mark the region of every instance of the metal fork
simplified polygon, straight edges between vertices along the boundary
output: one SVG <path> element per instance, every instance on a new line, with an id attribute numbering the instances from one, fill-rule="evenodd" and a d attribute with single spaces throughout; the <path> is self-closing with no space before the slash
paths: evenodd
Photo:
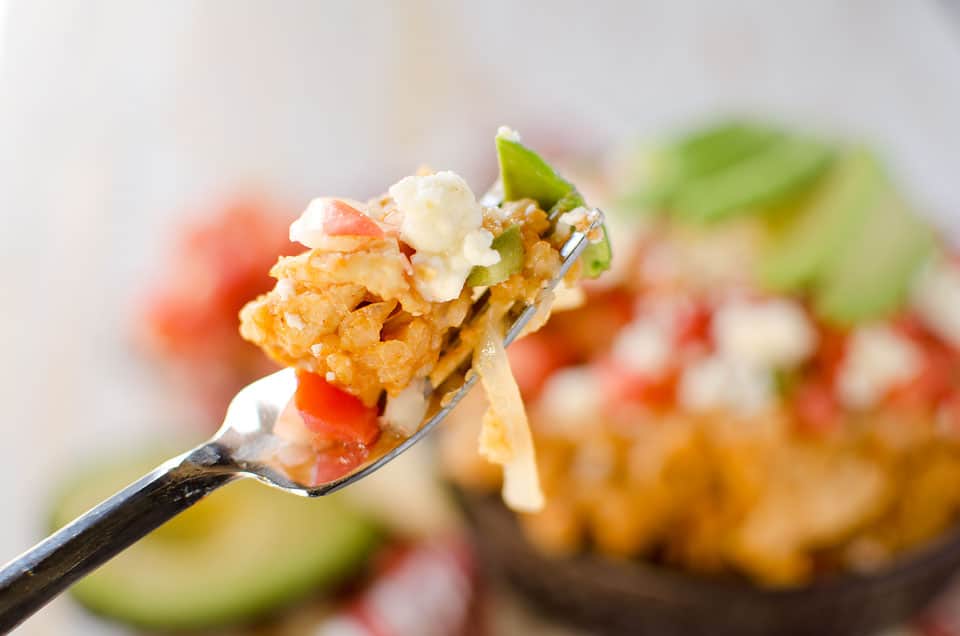
<path id="1" fill-rule="evenodd" d="M 310 497 L 326 495 L 366 477 L 419 442 L 439 424 L 476 382 L 476 375 L 462 370 L 454 379 L 453 390 L 440 401 L 440 391 L 433 391 L 438 407 L 415 434 L 369 459 L 345 475 L 327 483 L 305 484 L 293 477 L 274 457 L 289 441 L 274 434 L 274 425 L 295 392 L 296 380 L 293 369 L 285 369 L 253 382 L 238 393 L 228 407 L 223 424 L 210 440 L 162 465 L 92 509 L 0 569 L 0 632 L 10 631 L 70 585 L 211 492 L 239 478 L 249 477 L 295 494 Z M 547 294 L 568 271 L 588 243 L 585 233 L 574 231 L 561 248 L 561 266 L 556 276 L 546 284 L 535 302 L 514 308 L 513 320 L 503 339 L 507 345 L 518 336 Z M 483 297 L 474 304 L 472 320 L 482 315 Z M 602 214 L 589 229 L 596 229 L 602 221 Z"/>

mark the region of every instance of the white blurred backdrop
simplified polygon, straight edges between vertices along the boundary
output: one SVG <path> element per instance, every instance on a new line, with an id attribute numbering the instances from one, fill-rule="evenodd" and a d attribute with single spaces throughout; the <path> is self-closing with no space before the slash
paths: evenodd
<path id="1" fill-rule="evenodd" d="M 440 0 L 377 1 L 257 0 L 0 0 L 0 401 L 3 457 L 0 461 L 0 561 L 13 556 L 43 534 L 45 502 L 63 470 L 96 450 L 134 447 L 138 438 L 176 427 L 177 408 L 160 397 L 129 345 L 130 306 L 168 245 L 173 224 L 214 198 L 244 188 L 257 188 L 300 205 L 313 195 L 335 193 L 369 196 L 424 162 L 484 180 L 492 171 L 492 132 L 504 122 L 541 141 L 594 147 L 613 144 L 719 111 L 757 113 L 876 141 L 890 158 L 915 200 L 944 226 L 960 226 L 960 27 L 937 2 L 882 0 L 768 2 L 507 0 L 457 4 Z M 104 633 L 107 627 L 83 618 L 60 600 L 21 629 L 30 634 Z"/>

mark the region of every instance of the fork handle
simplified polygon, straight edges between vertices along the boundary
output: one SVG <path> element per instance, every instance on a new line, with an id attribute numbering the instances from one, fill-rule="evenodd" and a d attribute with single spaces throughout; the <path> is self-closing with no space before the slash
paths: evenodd
<path id="1" fill-rule="evenodd" d="M 237 474 L 224 468 L 222 449 L 216 443 L 207 443 L 169 461 L 90 510 L 0 569 L 0 634 L 9 632 L 76 581 L 179 513 L 190 507 L 211 492 L 237 478 Z"/>

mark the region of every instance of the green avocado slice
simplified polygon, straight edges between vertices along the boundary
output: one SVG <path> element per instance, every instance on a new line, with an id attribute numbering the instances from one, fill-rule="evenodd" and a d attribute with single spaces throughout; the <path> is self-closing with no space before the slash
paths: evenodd
<path id="1" fill-rule="evenodd" d="M 767 247 L 760 266 L 760 278 L 765 285 L 775 291 L 796 291 L 813 281 L 823 270 L 825 265 L 850 243 L 881 195 L 890 189 L 878 159 L 866 149 L 856 147 L 838 158 L 826 177 L 824 183 L 814 192 L 810 201 L 791 215 Z"/>
<path id="2" fill-rule="evenodd" d="M 381 534 L 376 525 L 354 510 L 339 495 L 307 500 L 245 479 L 216 492 L 155 531 L 74 586 L 70 592 L 85 607 L 98 614 L 142 628 L 154 630 L 203 629 L 246 622 L 279 609 L 310 594 L 328 590 L 355 573 L 379 543 Z M 52 524 L 58 528 L 154 467 L 158 462 L 130 461 L 109 465 L 73 479 L 54 506 Z"/>
<path id="3" fill-rule="evenodd" d="M 675 194 L 692 180 L 729 166 L 765 148 L 785 135 L 771 127 L 735 120 L 723 122 L 698 129 L 656 152 L 651 159 L 653 176 L 653 182 L 640 197 L 643 202 L 654 205 L 668 205 Z"/>
<path id="4" fill-rule="evenodd" d="M 509 201 L 527 198 L 536 200 L 542 209 L 548 211 L 569 193 L 575 190 L 574 186 L 562 177 L 544 160 L 535 152 L 516 140 L 499 133 L 495 140 L 505 200 Z"/>
<path id="5" fill-rule="evenodd" d="M 780 201 L 806 186 L 823 173 L 832 159 L 832 149 L 827 145 L 815 140 L 798 137 L 789 137 L 771 144 L 767 147 L 723 169 L 694 180 L 681 188 L 672 199 L 672 209 L 680 219 L 702 223 L 718 221 Z"/>
<path id="6" fill-rule="evenodd" d="M 513 225 L 494 238 L 490 246 L 500 254 L 500 261 L 491 266 L 477 266 L 472 269 L 465 283 L 470 286 L 489 286 L 503 281 L 521 270 L 523 266 L 525 253 L 523 242 L 519 226 Z"/>
<path id="7" fill-rule="evenodd" d="M 563 213 L 584 205 L 585 201 L 578 191 L 538 154 L 510 136 L 499 133 L 495 139 L 501 178 L 505 201 L 529 198 L 536 200 L 542 209 L 549 212 L 549 217 L 553 220 Z M 612 253 L 606 227 L 604 224 L 602 240 L 586 247 L 581 258 L 585 275 L 592 278 L 609 269 Z"/>
<path id="8" fill-rule="evenodd" d="M 859 231 L 829 265 L 818 282 L 814 297 L 815 310 L 826 320 L 836 324 L 849 325 L 885 317 L 896 311 L 904 302 L 912 280 L 918 270 L 935 249 L 936 241 L 932 229 L 914 214 L 894 192 L 889 191 L 879 203 L 873 207 Z"/>

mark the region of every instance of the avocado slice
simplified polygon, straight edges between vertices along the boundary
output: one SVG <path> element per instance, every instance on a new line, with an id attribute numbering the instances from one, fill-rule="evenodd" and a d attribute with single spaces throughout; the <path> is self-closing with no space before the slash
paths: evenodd
<path id="1" fill-rule="evenodd" d="M 912 212 L 898 195 L 890 191 L 871 210 L 857 234 L 851 238 L 820 277 L 814 297 L 815 312 L 834 324 L 849 325 L 884 317 L 896 311 L 903 303 L 908 293 L 910 284 L 917 271 L 934 250 L 936 243 L 932 229 Z"/>
<path id="2" fill-rule="evenodd" d="M 816 140 L 799 137 L 788 137 L 775 142 L 763 149 L 723 169 L 694 180 L 680 188 L 672 199 L 672 208 L 678 217 L 685 220 L 702 223 L 719 221 L 740 213 L 775 203 L 786 198 L 808 185 L 824 172 L 834 154 L 829 146 Z"/>
<path id="3" fill-rule="evenodd" d="M 521 270 L 523 266 L 525 253 L 523 242 L 519 226 L 513 225 L 494 238 L 490 246 L 500 254 L 500 261 L 490 266 L 475 266 L 471 271 L 466 281 L 467 286 L 489 286 L 503 281 Z"/>
<path id="4" fill-rule="evenodd" d="M 152 533 L 71 588 L 72 594 L 81 604 L 98 614 L 150 630 L 200 629 L 241 623 L 273 612 L 312 593 L 328 590 L 357 572 L 379 542 L 381 534 L 376 525 L 352 509 L 340 495 L 306 500 L 249 480 L 242 480 L 214 493 Z M 52 522 L 58 528 L 156 466 L 160 462 L 132 460 L 99 467 L 70 481 L 53 508 Z"/>
<path id="5" fill-rule="evenodd" d="M 692 180 L 724 168 L 760 151 L 779 139 L 783 138 L 783 133 L 771 127 L 735 120 L 711 125 L 694 131 L 663 148 L 652 156 L 653 184 L 642 193 L 641 201 L 654 205 L 668 205 L 675 194 Z"/>
<path id="6" fill-rule="evenodd" d="M 797 211 L 789 210 L 789 216 L 768 245 L 760 265 L 760 278 L 765 285 L 775 291 L 795 291 L 810 283 L 821 273 L 826 263 L 843 249 L 850 242 L 881 195 L 890 189 L 877 158 L 865 148 L 854 148 L 839 157 L 822 184 L 812 195 L 812 199 Z"/>
<path id="7" fill-rule="evenodd" d="M 500 177 L 505 200 L 516 200 L 527 198 L 535 199 L 542 209 L 549 212 L 549 217 L 553 220 L 563 213 L 584 205 L 585 201 L 573 185 L 562 177 L 538 154 L 507 134 L 498 133 L 495 140 L 500 170 Z M 603 225 L 603 239 L 584 248 L 582 258 L 584 276 L 595 277 L 609 269 L 612 254 L 606 226 Z"/>
<path id="8" fill-rule="evenodd" d="M 535 152 L 525 146 L 517 140 L 500 133 L 495 140 L 505 200 L 510 201 L 526 198 L 535 199 L 543 210 L 549 210 L 566 195 L 575 190 L 574 186 L 558 174 L 553 168 Z"/>

